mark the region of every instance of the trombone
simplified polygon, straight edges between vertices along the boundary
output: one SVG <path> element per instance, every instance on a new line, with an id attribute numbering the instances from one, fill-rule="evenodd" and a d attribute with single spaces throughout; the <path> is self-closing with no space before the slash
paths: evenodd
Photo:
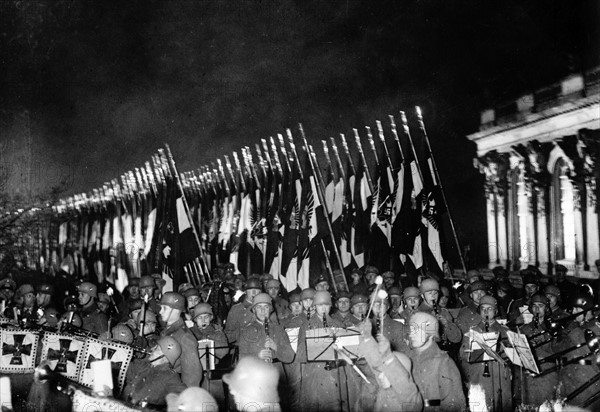
<path id="1" fill-rule="evenodd" d="M 570 348 L 549 356 L 538 361 L 541 363 L 550 360 L 557 360 L 557 365 L 534 376 L 536 378 L 556 371 L 567 365 L 579 363 L 583 361 L 587 364 L 592 364 L 591 360 L 586 360 L 589 356 L 597 353 L 600 348 L 600 337 L 595 335 L 593 331 L 587 328 L 584 332 L 585 341 Z M 567 360 L 560 357 L 564 354 L 584 346 L 588 346 L 589 352 L 583 355 Z M 598 363 L 599 359 L 597 357 L 594 362 Z"/>

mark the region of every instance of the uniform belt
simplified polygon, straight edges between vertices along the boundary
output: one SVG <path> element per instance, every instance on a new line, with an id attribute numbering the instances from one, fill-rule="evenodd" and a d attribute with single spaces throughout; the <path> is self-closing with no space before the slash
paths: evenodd
<path id="1" fill-rule="evenodd" d="M 427 399 L 425 400 L 424 401 L 424 406 L 427 407 L 434 407 L 442 405 L 440 399 Z"/>

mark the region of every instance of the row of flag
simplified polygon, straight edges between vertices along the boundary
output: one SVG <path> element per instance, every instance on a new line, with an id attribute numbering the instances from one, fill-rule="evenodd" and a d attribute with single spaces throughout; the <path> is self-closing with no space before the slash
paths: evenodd
<path id="1" fill-rule="evenodd" d="M 355 268 L 374 265 L 381 271 L 387 270 L 414 275 L 425 269 L 440 273 L 446 268 L 443 254 L 440 218 L 445 211 L 445 203 L 421 114 L 417 107 L 416 118 L 418 132 L 413 136 L 404 112 L 399 115 L 401 128 L 397 128 L 395 116 L 390 116 L 386 125 L 377 120 L 375 133 L 367 126 L 362 134 L 354 128 L 352 142 L 345 135 L 321 141 L 321 153 L 308 142 L 301 125 L 296 135 L 289 129 L 251 147 L 247 146 L 196 170 L 179 173 L 168 146 L 152 156 L 152 160 L 91 192 L 63 199 L 53 207 L 51 217 L 24 235 L 30 255 L 40 269 L 57 270 L 115 284 L 120 291 L 126 287 L 128 278 L 148 273 L 161 273 L 165 279 L 175 285 L 185 281 L 200 285 L 211 280 L 217 266 L 229 263 L 244 275 L 270 273 L 289 291 L 307 287 L 321 274 L 328 274 L 335 288 L 346 286 L 346 276 L 333 278 L 338 269 L 347 275 Z"/>

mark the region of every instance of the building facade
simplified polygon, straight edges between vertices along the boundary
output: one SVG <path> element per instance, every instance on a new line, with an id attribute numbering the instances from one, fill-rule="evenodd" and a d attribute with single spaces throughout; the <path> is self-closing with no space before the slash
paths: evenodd
<path id="1" fill-rule="evenodd" d="M 501 265 L 510 270 L 518 270 L 531 265 L 537 266 L 545 274 L 552 275 L 556 263 L 568 267 L 569 275 L 585 278 L 599 278 L 596 262 L 600 257 L 599 187 L 600 183 L 600 66 L 583 74 L 572 75 L 553 85 L 481 113 L 480 130 L 467 137 L 477 145 L 477 156 L 473 163 L 485 177 L 489 267 Z"/>

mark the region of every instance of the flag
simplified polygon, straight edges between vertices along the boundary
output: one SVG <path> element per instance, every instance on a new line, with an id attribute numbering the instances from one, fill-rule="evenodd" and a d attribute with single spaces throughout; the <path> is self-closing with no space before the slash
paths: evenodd
<path id="1" fill-rule="evenodd" d="M 357 267 L 362 268 L 365 264 L 365 252 L 369 236 L 370 212 L 370 204 L 372 195 L 365 170 L 366 165 L 364 165 L 360 157 L 354 189 L 352 194 L 353 206 L 353 214 L 351 234 L 351 249 L 352 255 Z"/>
<path id="2" fill-rule="evenodd" d="M 381 270 L 388 270 L 390 265 L 391 227 L 392 209 L 393 205 L 394 181 L 391 164 L 385 156 L 379 164 L 379 175 L 377 183 L 376 198 L 375 208 L 372 212 L 371 243 L 372 250 L 371 257 L 371 263 Z"/>

